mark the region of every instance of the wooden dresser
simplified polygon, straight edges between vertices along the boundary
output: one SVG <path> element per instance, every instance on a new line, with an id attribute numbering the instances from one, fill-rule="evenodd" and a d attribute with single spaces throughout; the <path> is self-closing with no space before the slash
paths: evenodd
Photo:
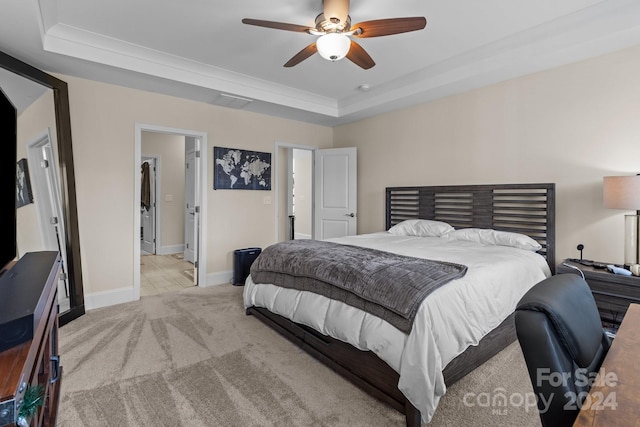
<path id="1" fill-rule="evenodd" d="M 58 315 L 57 288 L 61 262 L 58 252 L 46 251 L 27 253 L 2 277 L 3 281 L 13 280 L 12 286 L 28 286 L 37 289 L 42 288 L 36 308 L 33 312 L 33 338 L 0 352 L 0 426 L 15 425 L 27 387 L 42 384 L 44 389 L 44 404 L 30 421 L 30 426 L 55 426 L 59 400 L 62 370 L 58 352 Z M 4 296 L 0 288 L 0 298 L 6 298 L 7 291 Z"/>
<path id="2" fill-rule="evenodd" d="M 585 266 L 566 260 L 556 268 L 558 274 L 566 273 L 579 274 L 578 268 L 584 274 L 584 278 L 591 290 L 600 314 L 604 326 L 617 329 L 622 321 L 628 308 L 631 303 L 640 303 L 640 277 L 632 276 L 626 276 L 614 274 L 605 269 L 598 269 L 589 266 Z"/>

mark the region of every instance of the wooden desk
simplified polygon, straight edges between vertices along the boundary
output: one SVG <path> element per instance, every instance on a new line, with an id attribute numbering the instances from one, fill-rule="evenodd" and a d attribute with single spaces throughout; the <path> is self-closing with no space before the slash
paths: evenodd
<path id="1" fill-rule="evenodd" d="M 640 426 L 640 371 L 638 367 L 638 356 L 640 352 L 640 304 L 631 304 L 627 312 L 593 386 L 590 391 L 590 397 L 584 402 L 588 405 L 583 406 L 573 426 Z M 615 380 L 608 379 L 602 380 L 602 373 L 610 377 L 612 373 L 616 376 Z M 588 407 L 589 399 L 592 407 Z"/>

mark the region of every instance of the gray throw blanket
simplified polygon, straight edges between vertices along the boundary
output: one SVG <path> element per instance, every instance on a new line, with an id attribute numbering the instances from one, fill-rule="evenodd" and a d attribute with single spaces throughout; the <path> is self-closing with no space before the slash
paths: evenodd
<path id="1" fill-rule="evenodd" d="M 432 292 L 449 281 L 465 275 L 467 267 L 459 264 L 409 257 L 368 248 L 314 240 L 292 240 L 268 246 L 254 262 L 251 268 L 251 276 L 254 283 L 268 283 L 287 288 L 313 292 L 342 302 L 375 315 L 387 321 L 405 333 L 409 333 L 421 302 Z"/>

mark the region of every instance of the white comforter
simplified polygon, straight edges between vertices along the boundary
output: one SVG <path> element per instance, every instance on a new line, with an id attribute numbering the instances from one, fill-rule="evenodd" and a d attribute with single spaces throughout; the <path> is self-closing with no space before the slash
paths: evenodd
<path id="1" fill-rule="evenodd" d="M 447 364 L 471 345 L 476 345 L 490 331 L 496 327 L 514 311 L 517 303 L 528 289 L 551 274 L 549 268 L 543 257 L 533 252 L 502 246 L 487 246 L 467 241 L 449 241 L 443 238 L 396 236 L 385 232 L 331 239 L 335 242 L 373 248 L 410 256 L 460 263 L 469 267 L 466 275 L 439 288 L 426 298 L 418 311 L 411 332 L 407 335 L 379 318 L 345 304 L 313 293 L 282 288 L 269 284 L 256 284 L 248 277 L 244 291 L 244 305 L 262 307 L 291 320 L 311 327 L 324 334 L 346 342 L 362 350 L 371 350 L 400 374 L 399 388 L 413 405 L 420 410 L 424 422 L 430 422 L 441 396 L 446 392 L 442 370 Z"/>

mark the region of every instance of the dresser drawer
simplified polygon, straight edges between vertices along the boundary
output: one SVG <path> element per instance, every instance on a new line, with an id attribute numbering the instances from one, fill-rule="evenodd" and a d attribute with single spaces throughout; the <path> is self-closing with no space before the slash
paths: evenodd
<path id="1" fill-rule="evenodd" d="M 640 303 L 640 286 L 623 283 L 615 283 L 603 280 L 600 278 L 595 278 L 585 274 L 585 278 L 589 285 L 589 286 L 593 293 L 614 298 L 620 298 L 628 301 L 626 303 Z"/>
<path id="2" fill-rule="evenodd" d="M 600 314 L 601 319 L 604 321 L 615 324 L 620 324 L 629 306 L 629 301 L 622 298 L 594 293 L 594 298 Z"/>

